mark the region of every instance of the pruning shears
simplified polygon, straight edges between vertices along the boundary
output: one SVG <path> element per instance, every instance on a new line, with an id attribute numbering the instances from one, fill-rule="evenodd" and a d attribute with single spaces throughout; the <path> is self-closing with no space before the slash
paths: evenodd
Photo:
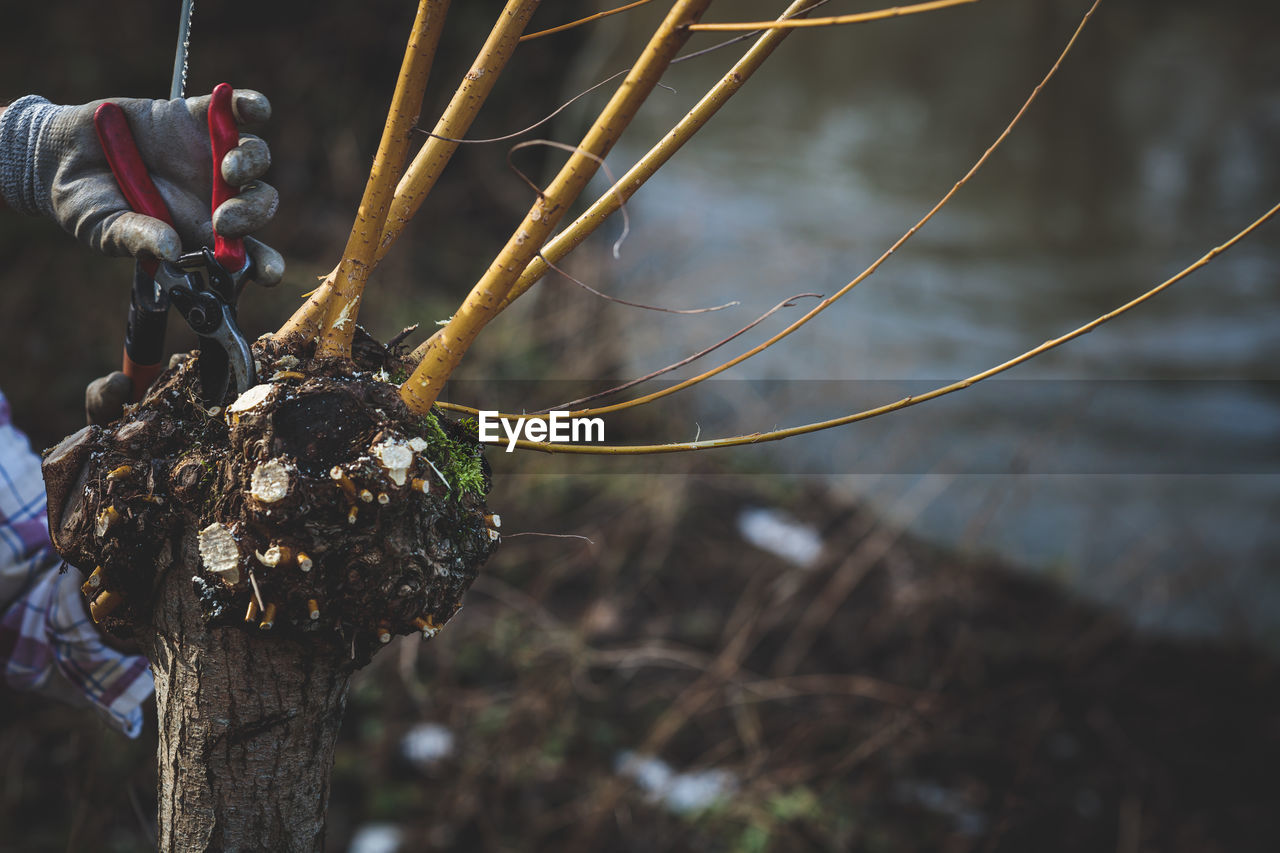
<path id="1" fill-rule="evenodd" d="M 123 356 L 123 371 L 133 382 L 133 400 L 139 400 L 162 369 L 166 320 L 169 308 L 174 307 L 200 339 L 199 369 L 205 405 L 221 404 L 233 381 L 238 394 L 256 384 L 252 354 L 236 320 L 236 305 L 251 266 L 242 240 L 215 236 L 215 246 L 183 255 L 176 263 L 155 259 L 140 259 L 136 265 Z M 94 118 L 96 132 L 116 181 L 133 210 L 174 225 L 170 211 L 148 173 L 122 109 L 108 101 L 97 108 Z M 233 88 L 224 82 L 214 89 L 209 108 L 208 121 L 213 160 L 212 210 L 239 192 L 222 178 L 220 165 L 224 156 L 240 142 L 231 106 Z"/>

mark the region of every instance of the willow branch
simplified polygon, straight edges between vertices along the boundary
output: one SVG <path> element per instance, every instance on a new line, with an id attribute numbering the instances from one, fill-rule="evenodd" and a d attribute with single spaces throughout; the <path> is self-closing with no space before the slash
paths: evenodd
<path id="1" fill-rule="evenodd" d="M 541 0 L 509 0 L 499 19 L 473 65 L 433 130 L 433 134 L 418 153 L 396 190 L 395 200 L 385 228 L 377 257 L 380 261 L 425 200 L 458 147 L 457 140 L 465 136 L 513 53 L 530 18 Z"/>
<path id="2" fill-rule="evenodd" d="M 837 418 L 774 431 L 692 442 L 655 445 L 573 445 L 540 443 L 520 440 L 515 443 L 518 448 L 548 452 L 614 455 L 642 455 L 681 452 L 763 443 L 832 428 L 880 416 L 959 391 L 1011 369 L 1083 335 L 1145 303 L 1157 295 L 1211 262 L 1280 212 L 1279 203 L 1229 240 L 1211 250 L 1194 263 L 1132 300 L 1059 337 L 1047 341 L 1015 357 L 981 372 L 922 394 L 909 396 L 882 406 Z"/>
<path id="3" fill-rule="evenodd" d="M 909 6 L 893 7 L 875 11 L 801 20 L 694 24 L 688 28 L 693 31 L 718 32 L 735 32 L 784 29 L 815 28 L 866 22 L 928 12 L 970 3 L 978 0 L 932 0 L 932 1 Z"/>
<path id="4" fill-rule="evenodd" d="M 688 316 L 716 312 L 740 305 L 740 301 L 736 300 L 717 305 L 698 308 L 684 309 L 672 308 L 626 300 L 603 292 L 582 281 L 558 266 L 552 265 L 552 269 L 568 281 L 600 299 L 616 304 L 656 312 Z"/>
<path id="5" fill-rule="evenodd" d="M 520 41 L 525 42 L 577 28 L 583 25 L 640 7 L 652 2 L 652 0 L 638 0 L 619 7 L 595 14 L 558 26 L 522 36 Z"/>
<path id="6" fill-rule="evenodd" d="M 704 126 L 747 81 L 789 34 L 789 30 L 773 30 L 761 36 L 732 68 L 669 133 L 588 209 L 543 248 L 541 257 L 531 262 L 503 302 L 503 308 L 524 293 L 549 271 L 549 263 L 556 264 L 580 245 L 618 210 Z M 811 0 L 794 0 L 779 19 L 788 20 L 794 15 L 804 14 L 814 5 Z"/>
<path id="7" fill-rule="evenodd" d="M 563 168 L 537 200 L 493 263 L 446 326 L 432 337 L 421 362 L 401 388 L 401 395 L 409 409 L 422 414 L 430 410 L 446 381 L 478 333 L 500 309 L 507 293 L 597 170 L 599 160 L 606 156 L 690 34 L 686 25 L 699 19 L 712 0 L 677 0 L 636 63 Z"/>
<path id="8" fill-rule="evenodd" d="M 317 354 L 329 356 L 349 355 L 355 322 L 378 243 L 392 198 L 392 191 L 407 156 L 412 132 L 420 111 L 430 70 L 449 6 L 449 0 L 420 0 L 380 142 L 349 239 L 329 293 L 314 295 L 314 310 L 306 312 L 314 318 L 324 318 Z M 292 318 L 279 333 L 286 334 L 294 332 Z"/>
<path id="9" fill-rule="evenodd" d="M 549 413 L 553 408 L 562 410 L 598 399 L 614 395 L 687 365 L 707 355 L 749 331 L 777 312 L 787 307 L 793 307 L 796 300 L 803 298 L 822 298 L 822 294 L 810 293 L 801 293 L 784 300 L 732 334 L 707 347 L 666 366 L 611 388 L 555 406 L 540 410 L 534 414 Z M 442 408 L 449 408 L 452 404 L 440 403 Z"/>
<path id="10" fill-rule="evenodd" d="M 424 201 L 458 147 L 456 139 L 464 136 L 472 124 L 518 44 L 518 40 L 541 0 L 508 0 L 471 67 L 436 124 L 434 134 L 420 149 L 396 187 L 394 198 L 381 226 L 371 259 L 371 267 L 377 265 Z M 318 332 L 326 303 L 334 291 L 340 270 L 335 270 L 281 331 L 309 338 Z"/>

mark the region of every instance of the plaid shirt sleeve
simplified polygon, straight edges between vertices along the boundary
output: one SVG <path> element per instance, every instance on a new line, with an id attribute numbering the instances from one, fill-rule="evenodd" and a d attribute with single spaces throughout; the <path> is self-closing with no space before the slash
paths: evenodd
<path id="1" fill-rule="evenodd" d="M 75 704 L 89 704 L 130 737 L 137 737 L 142 728 L 142 705 L 152 693 L 153 683 L 147 659 L 118 652 L 104 643 L 88 615 L 79 590 L 83 579 L 78 570 L 66 566 L 54 551 L 48 533 L 45 496 L 39 461 L 24 435 L 12 425 L 8 400 L 0 393 L 0 610 L 0 662 L 6 682 L 16 689 L 31 690 Z"/>

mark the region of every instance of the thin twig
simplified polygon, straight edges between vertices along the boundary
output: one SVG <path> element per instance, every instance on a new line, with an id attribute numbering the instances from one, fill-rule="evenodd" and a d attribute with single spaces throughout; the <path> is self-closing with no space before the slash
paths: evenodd
<path id="1" fill-rule="evenodd" d="M 420 127 L 415 127 L 414 130 L 434 139 L 455 144 L 492 144 L 512 140 L 532 131 L 549 122 L 570 106 L 587 95 L 601 88 L 627 73 L 630 69 L 624 69 L 615 73 L 577 94 L 549 114 L 521 130 L 501 136 L 481 139 L 447 137 Z"/>
<path id="2" fill-rule="evenodd" d="M 913 5 L 888 8 L 876 11 L 802 20 L 691 24 L 688 28 L 692 31 L 715 32 L 731 32 L 782 29 L 815 28 L 874 21 L 914 14 L 928 12 L 970 3 L 978 0 L 932 0 L 928 2 Z"/>
<path id="3" fill-rule="evenodd" d="M 954 474 L 946 473 L 922 478 L 886 513 L 886 517 L 893 518 L 895 522 L 882 522 L 865 536 L 830 575 L 826 584 L 816 593 L 798 621 L 789 628 L 786 639 L 776 657 L 772 671 L 775 676 L 786 677 L 794 674 L 808 655 L 813 645 L 839 609 L 868 574 L 896 545 L 908 526 L 912 525 L 954 480 Z"/>
<path id="4" fill-rule="evenodd" d="M 753 321 L 727 337 L 681 360 L 612 388 L 537 412 L 533 414 L 547 413 L 553 409 L 563 410 L 624 391 L 669 372 L 676 370 L 705 356 L 750 330 L 781 309 L 794 306 L 795 300 L 803 298 L 822 298 L 822 294 L 810 293 L 801 293 L 793 296 L 779 303 Z M 449 405 L 441 402 L 441 406 Z"/>
<path id="5" fill-rule="evenodd" d="M 932 693 L 901 686 L 869 676 L 858 674 L 812 674 L 742 682 L 735 685 L 741 693 L 724 704 L 729 705 L 749 702 L 786 700 L 808 695 L 848 695 L 903 707 L 927 709 L 938 701 Z"/>
<path id="6" fill-rule="evenodd" d="M 261 593 L 253 571 L 249 568 L 248 574 L 254 597 L 260 611 L 265 613 L 266 609 L 266 605 Z"/>
<path id="7" fill-rule="evenodd" d="M 678 309 L 668 308 L 625 300 L 602 292 L 580 280 L 554 264 L 547 262 L 550 268 L 577 286 L 604 300 L 623 305 L 652 311 L 682 315 L 693 315 L 713 312 L 736 306 L 741 303 L 737 300 L 715 306 L 691 309 Z"/>
<path id="8" fill-rule="evenodd" d="M 637 0 L 629 4 L 582 18 L 575 21 L 544 30 L 522 36 L 520 42 L 525 42 L 565 31 L 645 5 L 653 0 Z"/>
<path id="9" fill-rule="evenodd" d="M 514 146 L 508 151 L 507 160 L 509 167 L 529 186 L 537 193 L 540 199 L 545 197 L 543 191 L 521 170 L 515 166 L 511 155 L 521 149 L 540 145 L 555 148 L 590 159 L 603 171 L 611 183 L 616 183 L 613 173 L 603 158 L 579 147 L 550 140 L 538 139 L 520 143 Z M 612 252 L 615 259 L 620 258 L 620 250 L 630 233 L 630 218 L 623 199 L 619 198 L 618 202 L 623 221 L 623 231 L 613 244 Z"/>
<path id="10" fill-rule="evenodd" d="M 531 536 L 549 538 L 572 539 L 582 540 L 593 546 L 596 545 L 595 541 L 586 536 L 577 534 L 559 534 L 551 533 L 526 531 L 514 533 L 505 534 L 501 537 L 504 540 L 516 537 L 527 536 Z"/>
<path id="11" fill-rule="evenodd" d="M 390 351 L 400 344 L 417 330 L 420 324 L 416 323 L 406 327 L 387 342 L 385 346 L 386 350 Z"/>

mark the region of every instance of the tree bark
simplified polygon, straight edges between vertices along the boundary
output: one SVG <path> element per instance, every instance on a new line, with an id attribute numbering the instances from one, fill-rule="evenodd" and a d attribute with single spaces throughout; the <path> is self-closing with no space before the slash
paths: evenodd
<path id="1" fill-rule="evenodd" d="M 151 653 L 159 718 L 159 849 L 163 851 L 317 851 L 321 849 L 335 742 L 341 724 L 352 667 L 350 658 L 334 645 L 230 626 L 209 628 L 201 614 L 191 580 L 201 566 L 195 531 L 187 530 L 181 538 L 177 553 L 161 576 L 153 619 L 155 632 Z"/>
<path id="2" fill-rule="evenodd" d="M 84 588 L 94 618 L 106 631 L 150 645 L 159 712 L 159 847 L 165 851 L 320 851 L 334 749 L 350 675 L 399 634 L 434 635 L 458 611 L 463 595 L 500 539 L 484 501 L 490 475 L 474 436 L 446 419 L 411 415 L 392 383 L 352 377 L 352 362 L 304 360 L 268 341 L 254 343 L 260 373 L 275 380 L 250 388 L 227 406 L 208 411 L 199 403 L 197 363 L 187 362 L 162 377 L 141 404 L 113 425 L 82 429 L 44 458 L 51 535 L 60 553 L 74 565 L 93 565 L 96 582 Z M 360 348 L 365 372 L 387 368 L 387 351 L 371 341 Z"/>

